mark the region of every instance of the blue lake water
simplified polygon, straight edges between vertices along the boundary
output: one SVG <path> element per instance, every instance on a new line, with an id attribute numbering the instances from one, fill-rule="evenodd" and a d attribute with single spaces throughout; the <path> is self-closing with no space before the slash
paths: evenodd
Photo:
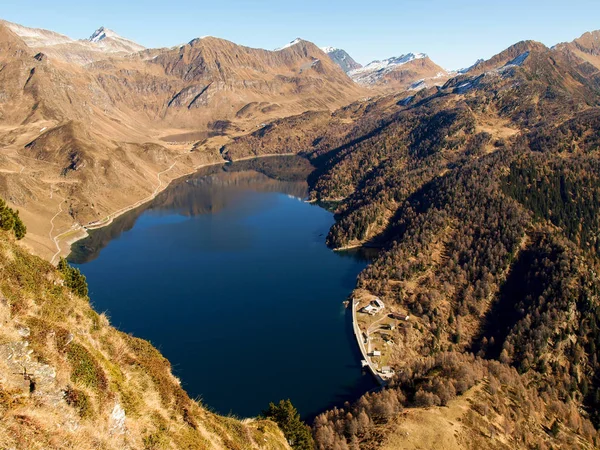
<path id="1" fill-rule="evenodd" d="M 190 177 L 175 182 L 153 201 L 120 217 L 110 226 L 91 232 L 90 237 L 75 244 L 70 259 L 87 277 L 92 302 L 97 312 L 107 311 L 113 325 L 124 331 L 149 340 L 171 361 L 175 373 L 188 393 L 216 412 L 241 416 L 255 416 L 271 402 L 289 397 L 304 417 L 310 417 L 328 407 L 355 398 L 374 386 L 370 375 L 361 373 L 360 356 L 352 331 L 349 313 L 342 304 L 355 286 L 357 274 L 368 264 L 360 254 L 335 253 L 325 246 L 325 237 L 334 220 L 331 212 L 303 201 L 307 190 L 306 177 L 311 169 L 306 161 L 298 158 L 265 158 L 261 160 L 205 169 Z"/>

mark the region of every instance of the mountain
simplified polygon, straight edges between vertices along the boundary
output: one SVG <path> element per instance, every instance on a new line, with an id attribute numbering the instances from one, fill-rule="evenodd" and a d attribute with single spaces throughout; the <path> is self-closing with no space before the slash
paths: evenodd
<path id="1" fill-rule="evenodd" d="M 108 52 L 115 52 L 132 53 L 144 50 L 144 47 L 130 40 L 124 38 L 115 33 L 115 32 L 104 27 L 99 27 L 86 41 L 94 44 Z"/>
<path id="2" fill-rule="evenodd" d="M 522 41 L 515 44 L 486 61 L 479 61 L 468 70 L 468 74 L 480 74 L 492 70 L 497 69 L 510 64 L 520 64 L 519 58 L 526 58 L 529 53 L 534 52 L 544 53 L 548 50 L 546 46 L 539 42 L 528 40 L 530 41 Z"/>
<path id="3" fill-rule="evenodd" d="M 546 448 L 597 449 L 600 426 L 600 283 L 596 269 L 600 261 L 600 203 L 600 136 L 600 70 L 570 49 L 550 48 L 533 41 L 522 41 L 439 86 L 411 93 L 399 92 L 356 102 L 331 113 L 308 113 L 274 121 L 259 132 L 234 138 L 223 150 L 229 158 L 295 151 L 303 154 L 317 167 L 309 178 L 311 201 L 328 203 L 337 216 L 326 240 L 333 249 L 372 247 L 380 249 L 376 259 L 359 277 L 350 304 L 365 305 L 377 297 L 385 304 L 385 314 L 365 319 L 356 314 L 366 334 L 373 335 L 372 323 L 386 323 L 390 311 L 409 319 L 394 322 L 368 343 L 382 354 L 371 361 L 389 366 L 396 374 L 383 390 L 366 394 L 354 403 L 325 412 L 315 419 L 313 430 L 318 448 L 435 448 L 442 439 L 449 448 L 466 449 Z"/>
<path id="4" fill-rule="evenodd" d="M 373 61 L 364 67 L 355 61 L 342 49 L 331 47 L 324 47 L 321 49 L 357 83 L 367 87 L 383 89 L 388 92 L 408 89 L 416 90 L 435 85 L 441 85 L 451 76 L 448 72 L 436 64 L 426 55 L 422 53 L 415 54 L 411 53 L 378 61 Z"/>
<path id="5" fill-rule="evenodd" d="M 132 41 L 121 37 L 114 32 L 103 27 L 99 28 L 89 39 L 75 40 L 55 32 L 43 29 L 31 28 L 5 21 L 0 22 L 7 27 L 23 40 L 27 46 L 35 51 L 43 53 L 50 58 L 80 65 L 85 65 L 95 61 L 105 59 L 109 56 L 122 56 L 143 50 L 144 47 Z"/>
<path id="6" fill-rule="evenodd" d="M 359 69 L 363 66 L 356 62 L 347 52 L 342 49 L 331 47 L 324 47 L 320 49 L 327 54 L 331 59 L 334 62 L 345 72 L 347 73 L 353 70 Z"/>
<path id="7" fill-rule="evenodd" d="M 132 43 L 102 27 L 86 41 L 74 41 L 51 32 L 3 23 L 0 27 L 0 46 L 12 49 L 0 54 L 0 85 L 0 141 L 4 149 L 3 163 L 7 170 L 0 173 L 0 192 L 31 223 L 26 243 L 39 254 L 51 259 L 59 249 L 66 251 L 66 241 L 86 232 L 83 227 L 101 222 L 115 212 L 153 195 L 172 179 L 192 171 L 196 166 L 224 160 L 218 151 L 231 135 L 260 127 L 264 121 L 309 110 L 328 110 L 345 105 L 365 95 L 365 91 L 353 81 L 315 45 L 300 39 L 277 51 L 250 48 L 213 37 L 198 38 L 173 48 L 140 50 Z M 54 235 L 68 236 L 57 241 L 48 236 L 48 223 L 67 203 L 70 212 L 58 214 L 53 223 Z M 46 192 L 53 192 L 49 202 Z"/>
<path id="8" fill-rule="evenodd" d="M 448 72 L 436 64 L 426 55 L 422 53 L 413 54 L 409 53 L 398 57 L 394 57 L 380 61 L 374 61 L 363 67 L 348 72 L 348 75 L 356 82 L 361 85 L 372 87 L 382 87 L 389 91 L 395 90 L 418 89 L 432 85 L 442 85 L 448 78 Z"/>
<path id="9" fill-rule="evenodd" d="M 48 30 L 27 27 L 14 23 L 2 20 L 0 20 L 0 23 L 9 28 L 24 41 L 26 45 L 33 48 L 38 47 L 49 46 L 73 43 L 72 39 L 64 35 Z"/>
<path id="10" fill-rule="evenodd" d="M 580 37 L 569 43 L 558 44 L 555 48 L 560 51 L 565 51 L 570 52 L 582 59 L 600 69 L 600 30 L 597 31 L 587 32 Z"/>

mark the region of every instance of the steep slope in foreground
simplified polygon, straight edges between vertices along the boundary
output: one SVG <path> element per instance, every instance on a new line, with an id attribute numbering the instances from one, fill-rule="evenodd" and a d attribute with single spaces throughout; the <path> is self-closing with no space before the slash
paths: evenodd
<path id="1" fill-rule="evenodd" d="M 0 448 L 13 449 L 173 449 L 289 449 L 279 428 L 271 421 L 249 419 L 244 421 L 216 415 L 189 398 L 171 372 L 169 362 L 148 342 L 120 332 L 110 326 L 106 317 L 92 311 L 80 279 L 66 268 L 59 271 L 49 263 L 27 253 L 4 231 L 0 231 L 0 400 Z"/>
<path id="2" fill-rule="evenodd" d="M 312 200 L 326 202 L 336 210 L 336 223 L 331 229 L 327 241 L 335 249 L 371 245 L 381 248 L 381 254 L 360 276 L 352 297 L 362 307 L 377 297 L 386 304 L 383 315 L 357 314 L 359 323 L 367 332 L 371 349 L 381 353 L 370 358 L 379 370 L 388 365 L 396 374 L 386 389 L 316 417 L 313 430 L 319 449 L 438 448 L 441 441 L 450 449 L 597 448 L 600 444 L 600 281 L 596 272 L 600 262 L 600 135 L 600 70 L 570 53 L 523 41 L 441 87 L 358 102 L 331 114 L 306 114 L 273 122 L 259 133 L 241 137 L 224 148 L 229 157 L 253 153 L 296 150 L 307 155 L 317 167 L 310 179 Z M 386 316 L 393 311 L 404 320 Z"/>

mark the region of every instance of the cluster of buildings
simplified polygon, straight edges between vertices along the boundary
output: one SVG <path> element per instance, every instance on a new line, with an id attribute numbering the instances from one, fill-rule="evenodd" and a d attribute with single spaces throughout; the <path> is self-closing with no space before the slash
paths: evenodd
<path id="1" fill-rule="evenodd" d="M 359 312 L 373 316 L 381 312 L 385 309 L 385 305 L 379 297 L 374 297 L 367 305 L 360 308 Z M 395 372 L 391 367 L 386 365 L 379 367 L 376 361 L 371 367 L 376 377 L 383 383 L 393 377 Z M 397 323 L 390 323 L 389 321 L 380 325 L 378 330 L 383 340 L 387 343 L 393 342 L 390 334 L 381 332 L 381 330 L 386 330 L 393 331 L 397 328 Z M 390 312 L 387 317 L 400 321 L 409 321 L 409 315 Z M 379 350 L 373 350 L 364 356 L 372 358 L 381 358 L 383 353 Z M 366 333 L 362 331 L 361 336 L 365 345 L 369 344 L 368 329 Z M 362 366 L 367 367 L 371 365 L 367 359 L 362 360 Z M 378 323 L 384 318 L 380 318 L 376 323 Z"/>

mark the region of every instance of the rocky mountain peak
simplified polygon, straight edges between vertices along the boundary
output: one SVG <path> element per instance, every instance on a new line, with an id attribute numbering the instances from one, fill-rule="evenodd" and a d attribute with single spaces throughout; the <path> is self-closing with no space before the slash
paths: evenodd
<path id="1" fill-rule="evenodd" d="M 106 28 L 102 26 L 96 30 L 88 39 L 91 42 L 97 43 L 108 37 L 119 38 L 121 37 L 111 30 Z"/>
<path id="2" fill-rule="evenodd" d="M 347 73 L 353 70 L 359 69 L 363 66 L 356 62 L 346 51 L 342 49 L 329 46 L 320 49 L 327 54 L 334 63 L 335 63 Z"/>

